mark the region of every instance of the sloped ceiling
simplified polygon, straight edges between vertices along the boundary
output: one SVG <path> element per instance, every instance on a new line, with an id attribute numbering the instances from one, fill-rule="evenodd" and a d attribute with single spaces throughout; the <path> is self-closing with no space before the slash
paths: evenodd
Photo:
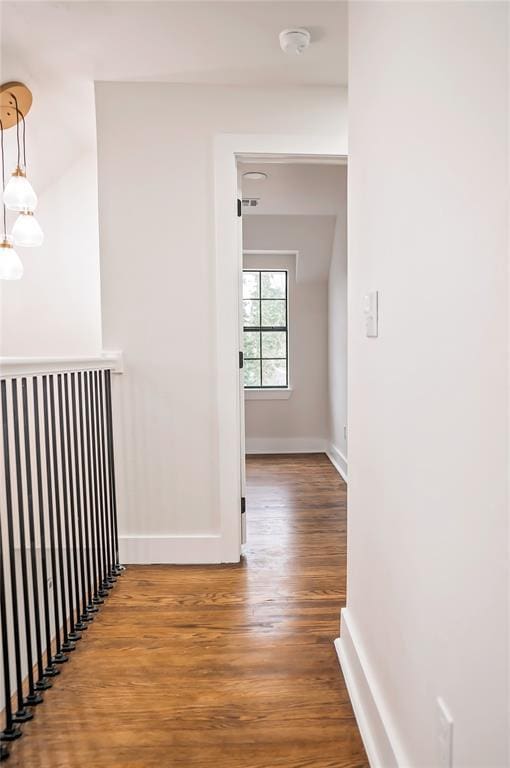
<path id="1" fill-rule="evenodd" d="M 258 199 L 258 206 L 243 209 L 243 246 L 245 250 L 280 251 L 297 251 L 296 278 L 299 282 L 320 282 L 328 279 L 338 213 L 342 213 L 341 221 L 345 221 L 347 167 L 343 165 L 329 165 L 269 163 L 239 164 L 243 197 L 252 197 Z M 243 178 L 242 174 L 256 170 L 267 174 L 267 180 L 253 181 Z"/>

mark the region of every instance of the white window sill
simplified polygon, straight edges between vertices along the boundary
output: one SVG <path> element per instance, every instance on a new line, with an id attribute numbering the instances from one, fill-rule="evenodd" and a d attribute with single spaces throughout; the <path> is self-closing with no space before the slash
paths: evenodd
<path id="1" fill-rule="evenodd" d="M 285 400 L 290 398 L 292 394 L 292 387 L 287 388 L 276 388 L 272 389 L 268 388 L 254 389 L 245 389 L 245 400 Z"/>

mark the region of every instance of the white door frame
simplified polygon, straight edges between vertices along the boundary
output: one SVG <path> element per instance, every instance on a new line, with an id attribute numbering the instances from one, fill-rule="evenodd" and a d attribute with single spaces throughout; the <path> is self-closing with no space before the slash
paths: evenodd
<path id="1" fill-rule="evenodd" d="M 334 136 L 225 134 L 217 135 L 214 140 L 215 247 L 217 406 L 218 448 L 218 500 L 221 540 L 221 562 L 238 562 L 241 554 L 240 477 L 240 431 L 239 366 L 238 353 L 241 348 L 239 333 L 239 276 L 242 269 L 242 252 L 239 248 L 236 217 L 237 183 L 237 160 L 257 156 L 289 156 L 289 162 L 300 156 L 316 157 L 317 161 L 334 156 L 347 157 L 347 133 Z"/>

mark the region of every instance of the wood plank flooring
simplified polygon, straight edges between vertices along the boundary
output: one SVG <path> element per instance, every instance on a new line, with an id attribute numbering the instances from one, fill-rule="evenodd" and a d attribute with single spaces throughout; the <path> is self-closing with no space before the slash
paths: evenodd
<path id="1" fill-rule="evenodd" d="M 369 768 L 333 646 L 333 639 L 338 635 L 339 611 L 345 600 L 346 543 L 346 488 L 326 456 L 316 455 L 249 457 L 248 462 L 248 548 L 240 566 L 130 566 L 117 584 L 103 611 L 89 629 L 31 723 L 24 726 L 24 737 L 12 745 L 6 768 L 215 768 Z"/>

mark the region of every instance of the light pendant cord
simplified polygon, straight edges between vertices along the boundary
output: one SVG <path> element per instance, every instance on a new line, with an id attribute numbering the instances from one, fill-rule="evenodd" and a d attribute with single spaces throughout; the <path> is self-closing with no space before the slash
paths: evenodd
<path id="1" fill-rule="evenodd" d="M 17 100 L 16 96 L 13 92 L 12 94 L 15 104 L 15 108 L 17 117 L 16 126 L 17 150 L 17 167 L 20 168 L 21 156 L 20 144 L 19 125 L 19 115 L 21 114 L 19 109 Z"/>
<path id="2" fill-rule="evenodd" d="M 24 170 L 26 173 L 26 125 L 24 116 L 22 112 L 20 111 L 19 113 L 21 116 L 23 127 L 23 164 Z"/>
<path id="3" fill-rule="evenodd" d="M 26 124 L 24 115 L 18 107 L 16 101 L 16 107 L 18 118 L 18 131 L 19 129 L 19 119 L 21 119 L 23 131 L 22 132 L 22 143 L 23 169 L 26 174 Z M 18 166 L 19 164 L 20 157 L 21 151 L 20 153 L 19 138 L 18 141 Z"/>
<path id="4" fill-rule="evenodd" d="M 2 186 L 2 195 L 5 188 L 5 170 L 4 147 L 4 130 L 2 121 L 0 119 L 0 138 L 1 160 Z M 5 239 L 7 234 L 6 219 L 6 207 L 4 202 L 3 205 L 3 234 Z"/>

